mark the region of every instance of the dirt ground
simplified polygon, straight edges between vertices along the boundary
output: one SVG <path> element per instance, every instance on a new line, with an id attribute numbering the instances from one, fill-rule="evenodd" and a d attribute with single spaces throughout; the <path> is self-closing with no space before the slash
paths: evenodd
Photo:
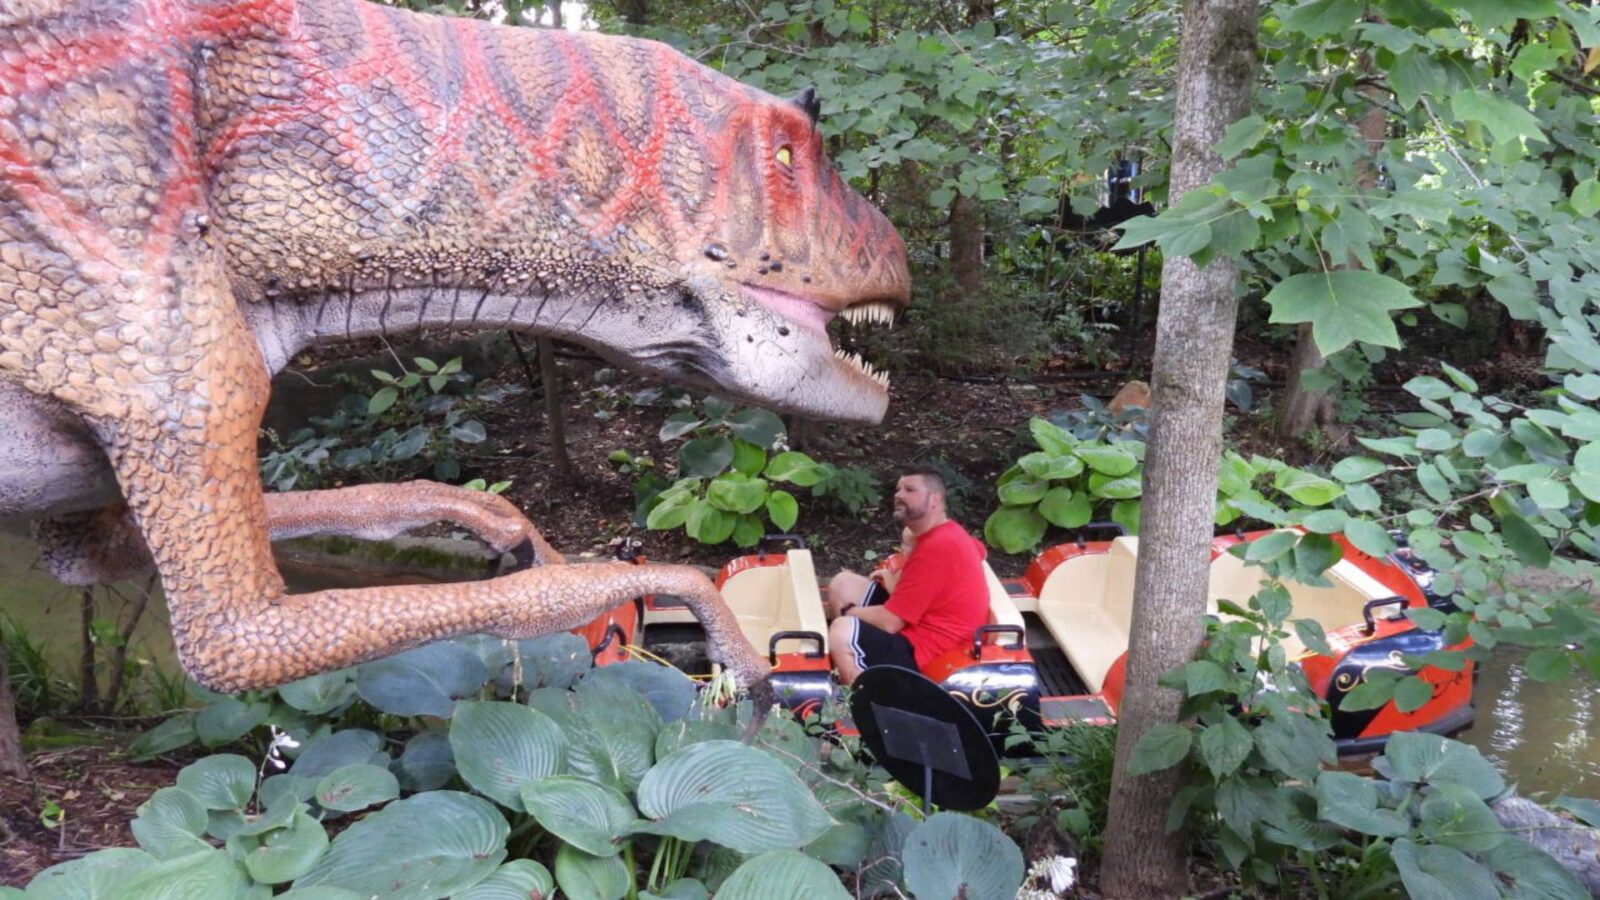
<path id="1" fill-rule="evenodd" d="M 160 760 L 142 764 L 128 764 L 115 745 L 93 745 L 35 751 L 30 757 L 32 780 L 0 777 L 0 886 L 23 886 L 44 869 L 103 848 L 135 845 L 128 826 L 132 811 L 158 789 L 173 784 L 180 765 Z"/>

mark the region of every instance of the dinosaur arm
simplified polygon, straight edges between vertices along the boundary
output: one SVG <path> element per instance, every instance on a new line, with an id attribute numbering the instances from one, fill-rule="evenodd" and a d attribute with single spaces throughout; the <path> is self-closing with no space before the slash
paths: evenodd
<path id="1" fill-rule="evenodd" d="M 514 505 L 497 495 L 426 481 L 397 484 L 374 484 L 327 490 L 266 494 L 265 499 L 271 541 L 310 536 L 341 536 L 367 540 L 385 540 L 440 521 L 465 529 L 500 553 L 512 553 L 520 566 L 558 564 L 565 560 Z M 67 514 L 35 522 L 34 531 L 45 567 L 62 583 L 77 586 L 109 584 L 132 578 L 151 569 L 151 556 L 126 506 L 118 505 L 88 512 Z"/>
<path id="2" fill-rule="evenodd" d="M 265 500 L 272 541 L 315 535 L 338 535 L 379 541 L 437 522 L 445 522 L 467 530 L 499 552 L 515 553 L 522 564 L 559 564 L 565 560 L 514 505 L 499 495 L 426 481 L 416 481 L 399 484 L 372 484 L 329 490 L 266 494 Z"/>

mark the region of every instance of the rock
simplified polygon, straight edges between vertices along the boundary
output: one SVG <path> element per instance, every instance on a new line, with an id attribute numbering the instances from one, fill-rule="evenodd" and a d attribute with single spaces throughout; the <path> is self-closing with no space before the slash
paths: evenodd
<path id="1" fill-rule="evenodd" d="M 1151 389 L 1147 383 L 1139 380 L 1133 380 L 1124 384 L 1117 392 L 1107 406 L 1109 412 L 1114 415 L 1119 415 L 1134 407 L 1149 408 Z"/>

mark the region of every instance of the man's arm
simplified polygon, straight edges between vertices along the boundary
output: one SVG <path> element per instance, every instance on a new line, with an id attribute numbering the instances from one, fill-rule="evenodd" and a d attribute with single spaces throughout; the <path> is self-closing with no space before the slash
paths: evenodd
<path id="1" fill-rule="evenodd" d="M 847 611 L 845 615 L 853 616 L 891 635 L 900 632 L 907 623 L 900 617 L 881 605 L 867 607 L 857 606 Z"/>

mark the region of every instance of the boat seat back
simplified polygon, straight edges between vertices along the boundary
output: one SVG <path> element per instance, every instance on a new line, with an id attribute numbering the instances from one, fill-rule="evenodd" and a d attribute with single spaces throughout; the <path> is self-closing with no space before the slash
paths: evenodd
<path id="1" fill-rule="evenodd" d="M 1087 553 L 1064 560 L 1051 572 L 1039 593 L 1036 606 L 1039 617 L 1091 692 L 1098 692 L 1112 664 L 1128 647 L 1134 580 L 1139 540 L 1134 537 L 1117 537 L 1104 552 Z"/>
<path id="2" fill-rule="evenodd" d="M 1014 600 L 987 562 L 983 562 L 983 567 L 989 594 L 989 615 L 986 624 L 995 625 L 1012 625 L 1020 628 L 1024 626 L 1023 617 Z"/>
<path id="3" fill-rule="evenodd" d="M 797 549 L 788 551 L 784 565 L 757 566 L 735 573 L 726 580 L 721 589 L 724 599 L 737 618 L 747 639 L 762 653 L 768 649 L 772 635 L 782 631 L 808 631 L 816 633 L 826 642 L 827 626 L 810 550 Z"/>
<path id="4" fill-rule="evenodd" d="M 1327 633 L 1362 621 L 1362 608 L 1368 600 L 1391 596 L 1393 592 L 1348 560 L 1342 560 L 1325 572 L 1328 585 L 1314 586 L 1286 581 L 1292 600 L 1290 619 L 1311 619 L 1317 621 Z M 1217 613 L 1219 599 L 1226 599 L 1244 607 L 1267 579 L 1262 567 L 1248 564 L 1231 553 L 1221 553 L 1211 563 L 1208 596 L 1208 612 Z M 1289 627 L 1290 635 L 1283 642 L 1290 659 L 1305 652 L 1305 648 Z"/>

